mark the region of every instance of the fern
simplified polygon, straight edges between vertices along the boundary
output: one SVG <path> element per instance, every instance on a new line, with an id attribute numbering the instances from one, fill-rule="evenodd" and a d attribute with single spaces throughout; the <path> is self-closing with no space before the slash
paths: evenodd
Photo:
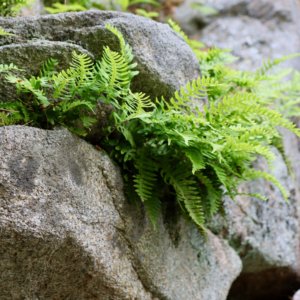
<path id="1" fill-rule="evenodd" d="M 77 3 L 71 4 L 67 4 L 67 5 L 57 2 L 52 4 L 53 7 L 45 7 L 45 10 L 51 14 L 63 13 L 67 12 L 80 11 L 85 11 L 87 10 L 86 7 L 83 6 Z"/>
<path id="2" fill-rule="evenodd" d="M 269 58 L 265 63 L 264 61 L 263 67 L 262 67 L 257 71 L 257 75 L 264 75 L 271 69 L 275 66 L 281 63 L 286 60 L 296 57 L 300 55 L 299 53 L 295 53 L 295 54 L 285 56 L 281 58 L 277 59 L 276 59 L 272 61 Z"/>
<path id="3" fill-rule="evenodd" d="M 0 27 L 0 35 L 12 35 L 12 34 L 7 32 L 3 29 Z"/>
<path id="4" fill-rule="evenodd" d="M 170 18 L 168 22 L 172 29 L 180 35 L 186 42 L 191 48 L 194 52 L 198 52 L 199 50 L 199 48 L 204 48 L 205 46 L 204 44 L 198 41 L 194 40 L 190 40 L 187 36 L 181 29 L 179 25 L 171 19 Z"/>
<path id="5" fill-rule="evenodd" d="M 195 186 L 196 182 L 192 178 L 190 171 L 183 171 L 184 165 L 176 163 L 176 161 L 171 159 L 167 157 L 164 158 L 160 165 L 161 169 L 161 175 L 166 183 L 167 185 L 172 185 L 176 193 L 177 200 L 183 204 L 186 209 L 188 213 L 191 218 L 199 227 L 204 229 L 204 225 L 205 221 L 204 216 L 202 209 L 201 199 Z"/>
<path id="6" fill-rule="evenodd" d="M 0 9 L 0 17 L 3 17 L 16 16 L 17 12 L 18 12 L 23 8 L 27 6 L 31 6 L 29 5 L 35 1 L 36 0 L 6 0 L 2 1 Z"/>
<path id="7" fill-rule="evenodd" d="M 148 148 L 143 148 L 138 150 L 136 158 L 137 160 L 136 168 L 139 170 L 139 174 L 135 176 L 135 186 L 137 194 L 139 195 L 142 201 L 146 201 L 150 199 L 153 193 L 154 185 L 156 181 L 157 164 L 151 157 L 151 153 Z"/>
<path id="8" fill-rule="evenodd" d="M 11 63 L 12 64 L 8 65 L 0 64 L 0 73 L 5 72 L 12 70 L 24 71 L 23 69 L 19 69 L 18 67 Z"/>
<path id="9" fill-rule="evenodd" d="M 120 54 L 105 47 L 101 61 L 93 62 L 87 55 L 74 53 L 70 69 L 56 72 L 57 61 L 52 59 L 45 63 L 38 77 L 18 77 L 12 74 L 5 76 L 8 82 L 16 85 L 20 95 L 20 102 L 0 103 L 1 119 L 2 125 L 13 124 L 23 124 L 31 120 L 34 127 L 51 128 L 57 124 L 61 124 L 77 134 L 84 136 L 96 120 L 83 114 L 84 109 L 93 112 L 98 99 L 114 106 L 101 148 L 106 149 L 110 154 L 123 168 L 126 181 L 125 189 L 131 202 L 137 207 L 137 199 L 141 198 L 155 229 L 158 218 L 164 193 L 174 194 L 184 216 L 193 221 L 204 235 L 206 219 L 218 212 L 224 212 L 222 198 L 225 193 L 233 198 L 238 194 L 236 186 L 244 181 L 264 178 L 274 183 L 281 191 L 287 200 L 288 195 L 278 180 L 273 176 L 265 172 L 253 170 L 251 166 L 257 155 L 265 157 L 271 166 L 275 156 L 270 150 L 270 145 L 276 144 L 282 147 L 278 141 L 281 137 L 275 126 L 283 126 L 300 136 L 299 130 L 279 112 L 270 109 L 267 105 L 273 95 L 261 97 L 257 92 L 264 82 L 274 82 L 281 76 L 267 75 L 267 69 L 278 62 L 268 63 L 257 73 L 244 72 L 229 69 L 224 65 L 236 59 L 226 51 L 215 48 L 202 51 L 184 36 L 177 25 L 171 22 L 172 27 L 186 39 L 200 59 L 200 64 L 205 76 L 187 84 L 178 91 L 169 99 L 160 98 L 153 104 L 144 93 L 133 93 L 130 89 L 131 79 L 139 73 L 134 68 L 132 50 L 118 30 L 109 24 L 105 26 L 120 40 Z M 202 99 L 207 96 L 210 102 L 201 112 L 197 107 L 191 110 L 192 98 Z M 300 89 L 296 80 L 300 75 L 296 73 L 292 93 L 295 98 Z M 282 84 L 278 90 L 282 94 L 290 90 L 290 85 Z M 6 66 L 1 65 L 0 70 L 6 71 L 16 69 L 14 65 Z M 256 197 L 265 198 L 257 194 L 248 194 Z"/>

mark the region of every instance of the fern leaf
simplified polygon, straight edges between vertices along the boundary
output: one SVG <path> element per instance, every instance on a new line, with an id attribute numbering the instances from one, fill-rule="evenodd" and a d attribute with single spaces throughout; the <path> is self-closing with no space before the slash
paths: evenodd
<path id="1" fill-rule="evenodd" d="M 193 148 L 189 147 L 191 148 L 186 148 L 182 149 L 183 151 L 190 160 L 192 163 L 192 173 L 195 174 L 195 172 L 205 168 L 205 163 L 203 159 L 203 157 L 200 151 L 196 148 Z"/>
<path id="2" fill-rule="evenodd" d="M 133 57 L 132 53 L 132 49 L 129 44 L 126 43 L 124 38 L 122 34 L 118 31 L 116 27 L 114 27 L 109 24 L 105 24 L 105 25 L 107 28 L 109 30 L 119 38 L 121 49 L 121 54 L 125 61 L 129 70 L 131 70 L 137 66 L 137 63 L 131 63 L 134 57 Z M 129 76 L 130 74 L 129 78 L 131 79 L 139 73 L 138 71 L 130 71 Z"/>
<path id="3" fill-rule="evenodd" d="M 26 71 L 22 69 L 19 69 L 18 67 L 11 63 L 12 64 L 8 65 L 0 64 L 0 73 L 2 72 L 6 72 L 11 70 Z"/>
<path id="4" fill-rule="evenodd" d="M 152 158 L 151 152 L 149 148 L 143 147 L 137 151 L 136 162 L 136 169 L 138 170 L 139 174 L 135 176 L 135 186 L 137 194 L 138 194 L 143 202 L 150 200 L 153 193 L 154 185 L 157 179 L 157 173 L 158 168 L 157 164 Z"/>
<path id="5" fill-rule="evenodd" d="M 0 35 L 14 35 L 12 34 L 7 32 L 2 28 L 0 26 Z"/>
<path id="6" fill-rule="evenodd" d="M 269 59 L 265 62 L 264 62 L 262 67 L 257 72 L 257 76 L 261 75 L 265 75 L 270 69 L 286 60 L 288 60 L 292 58 L 296 57 L 300 55 L 300 53 L 294 53 L 296 54 L 288 55 L 287 55 L 281 58 L 276 59 L 272 61 Z"/>
<path id="7" fill-rule="evenodd" d="M 38 89 L 34 86 L 35 79 L 32 76 L 31 80 L 29 80 L 25 78 L 21 79 L 11 74 L 10 74 L 5 77 L 8 82 L 16 84 L 18 89 L 25 92 L 31 92 L 40 102 L 44 107 L 46 107 L 50 105 L 50 103 L 44 93 L 44 92 Z"/>
<path id="8" fill-rule="evenodd" d="M 289 196 L 286 190 L 285 189 L 275 177 L 275 176 L 272 175 L 264 171 L 256 171 L 252 169 L 249 169 L 248 173 L 245 174 L 245 178 L 248 180 L 254 180 L 259 178 L 263 178 L 267 180 L 272 182 L 281 192 L 284 197 L 285 200 L 287 200 Z"/>
<path id="9" fill-rule="evenodd" d="M 46 78 L 50 79 L 50 77 L 57 73 L 54 69 L 58 64 L 58 61 L 55 59 L 50 58 L 49 60 L 45 62 L 43 66 L 41 71 L 40 72 L 40 77 L 48 77 Z"/>
<path id="10" fill-rule="evenodd" d="M 147 213 L 148 211 L 149 216 L 154 228 L 154 230 L 156 230 L 157 222 L 159 215 L 161 212 L 161 202 L 156 192 L 153 192 L 151 197 L 149 200 L 145 201 L 145 206 Z"/>
<path id="11" fill-rule="evenodd" d="M 177 164 L 169 158 L 165 157 L 163 162 L 160 162 L 161 174 L 165 182 L 173 186 L 175 190 L 177 199 L 179 202 L 183 202 L 189 214 L 192 219 L 199 227 L 204 229 L 204 225 L 205 221 L 203 212 L 202 208 L 201 199 L 195 186 L 195 181 L 191 179 L 191 171 L 182 171 L 182 165 L 177 163 Z"/>

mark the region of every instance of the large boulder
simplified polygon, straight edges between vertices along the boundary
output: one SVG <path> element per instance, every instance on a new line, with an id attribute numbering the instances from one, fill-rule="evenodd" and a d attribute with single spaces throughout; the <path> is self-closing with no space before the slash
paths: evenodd
<path id="1" fill-rule="evenodd" d="M 238 256 L 225 240 L 209 233 L 206 241 L 194 226 L 179 218 L 174 220 L 174 215 L 168 211 L 158 220 L 158 227 L 155 232 L 142 204 L 137 211 L 124 196 L 121 172 L 108 156 L 64 129 L 49 131 L 28 127 L 11 126 L 0 128 L 0 256 L 1 275 L 0 299 L 96 299 L 107 300 L 130 299 L 145 300 L 157 299 L 180 300 L 184 299 L 207 300 L 225 300 L 231 284 L 241 270 L 241 262 Z"/>
<path id="2" fill-rule="evenodd" d="M 64 42 L 67 48 L 77 45 L 91 53 L 97 61 L 102 58 L 103 46 L 108 46 L 117 52 L 120 48 L 118 39 L 105 27 L 104 23 L 113 25 L 123 34 L 126 41 L 133 49 L 134 60 L 138 63 L 137 69 L 140 73 L 132 82 L 132 90 L 145 93 L 153 99 L 163 96 L 167 98 L 171 97 L 175 91 L 188 82 L 200 76 L 199 64 L 195 55 L 183 38 L 171 29 L 169 25 L 155 22 L 146 18 L 127 13 L 100 11 L 87 11 L 89 12 L 70 13 L 28 18 L 0 18 L 0 27 L 13 34 L 12 36 L 0 36 L 0 64 L 14 63 L 18 65 L 19 58 L 12 56 L 2 56 L 3 46 L 8 45 L 14 47 L 39 41 L 58 42 Z M 32 44 L 31 52 L 26 52 L 28 62 L 20 64 L 19 68 L 30 68 L 32 75 L 37 75 L 41 64 L 36 62 L 36 54 L 39 50 Z M 52 53 L 45 50 L 44 56 L 38 56 L 41 62 L 47 60 Z M 69 60 L 69 50 L 64 54 L 62 50 L 60 61 Z M 4 88 L 8 84 L 0 80 L 0 91 Z M 6 99 L 0 94 L 0 102 Z"/>

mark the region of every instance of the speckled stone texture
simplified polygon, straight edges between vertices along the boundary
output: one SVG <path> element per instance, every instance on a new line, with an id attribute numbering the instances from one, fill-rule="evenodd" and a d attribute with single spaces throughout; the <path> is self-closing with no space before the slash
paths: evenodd
<path id="1" fill-rule="evenodd" d="M 285 164 L 280 153 L 274 147 L 273 151 L 277 156 L 274 170 L 270 170 L 265 160 L 260 159 L 254 164 L 257 169 L 270 172 L 278 179 L 290 194 L 289 203 L 285 201 L 279 189 L 269 182 L 262 179 L 244 184 L 239 188 L 242 193 L 260 193 L 269 199 L 265 202 L 254 197 L 242 196 L 236 197 L 235 202 L 226 198 L 225 202 L 227 221 L 217 216 L 210 222 L 210 229 L 216 234 L 228 240 L 230 245 L 236 250 L 243 262 L 243 269 L 241 275 L 233 284 L 228 299 L 233 300 L 271 299 L 280 300 L 287 296 L 292 296 L 294 290 L 300 286 L 298 275 L 299 271 L 299 202 L 299 184 L 295 183 L 289 175 Z M 300 156 L 298 151 L 298 159 Z"/>
<path id="2" fill-rule="evenodd" d="M 175 91 L 188 82 L 200 76 L 199 64 L 194 53 L 180 36 L 171 29 L 169 25 L 155 22 L 146 18 L 127 13 L 100 11 L 87 11 L 89 12 L 70 13 L 28 18 L 0 18 L 0 27 L 16 35 L 0 37 L 0 46 L 10 45 L 17 47 L 28 45 L 22 54 L 29 58 L 26 63 L 17 56 L 2 57 L 3 48 L 0 47 L 0 63 L 8 63 L 12 62 L 22 68 L 30 67 L 36 69 L 31 72 L 37 74 L 41 63 L 36 63 L 35 53 L 39 51 L 34 44 L 36 41 L 61 42 L 68 43 L 70 48 L 77 45 L 90 52 L 96 60 L 101 59 L 103 46 L 108 46 L 114 51 L 119 51 L 119 43 L 115 35 L 106 29 L 104 22 L 113 25 L 123 34 L 126 41 L 133 49 L 133 54 L 138 65 L 137 70 L 141 73 L 134 78 L 131 87 L 133 91 L 144 92 L 153 99 L 163 96 L 167 98 L 171 97 Z M 40 57 L 41 62 L 54 55 L 50 50 L 44 52 L 44 57 Z M 60 60 L 66 60 L 65 56 L 69 56 L 68 50 L 65 55 L 60 56 Z M 6 85 L 0 80 L 0 91 Z M 4 98 L 2 93 L 0 101 Z"/>
<path id="3" fill-rule="evenodd" d="M 112 163 L 108 156 L 64 129 L 49 131 L 28 127 L 10 126 L 0 129 L 0 299 L 66 299 L 79 300 L 87 299 L 116 300 L 121 299 L 152 300 L 180 300 L 184 299 L 207 300 L 225 300 L 231 284 L 241 271 L 241 262 L 235 251 L 229 246 L 227 241 L 210 233 L 206 242 L 195 227 L 180 219 L 175 222 L 165 216 L 159 219 L 158 228 L 155 232 L 142 206 L 136 211 L 124 197 L 122 177 L 119 168 Z"/>
<path id="4" fill-rule="evenodd" d="M 269 58 L 274 59 L 300 51 L 300 40 L 299 36 L 300 28 L 300 9 L 298 0 L 204 0 L 203 2 L 207 5 L 215 8 L 220 13 L 210 17 L 206 17 L 198 11 L 190 7 L 190 3 L 195 2 L 194 0 L 186 0 L 182 6 L 178 8 L 175 16 L 184 29 L 195 38 L 199 39 L 210 47 L 215 45 L 223 49 L 227 48 L 233 50 L 233 54 L 240 58 L 234 65 L 243 70 L 256 70 L 262 66 L 262 62 Z M 300 58 L 293 58 L 295 59 L 284 62 L 282 66 L 300 69 Z"/>

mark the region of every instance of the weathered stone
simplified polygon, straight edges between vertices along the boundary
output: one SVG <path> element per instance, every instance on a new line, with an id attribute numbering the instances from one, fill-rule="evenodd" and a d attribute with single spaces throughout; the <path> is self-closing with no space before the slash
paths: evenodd
<path id="1" fill-rule="evenodd" d="M 297 29 L 300 13 L 299 6 L 296 0 L 222 0 L 218 1 L 210 0 L 205 0 L 204 3 L 218 10 L 219 14 L 208 18 L 196 10 L 190 7 L 191 0 L 187 0 L 182 7 L 178 8 L 176 16 L 183 28 L 210 47 L 215 45 L 223 49 L 227 48 L 233 50 L 233 54 L 240 58 L 234 65 L 243 70 L 256 70 L 262 66 L 262 62 L 269 58 L 274 59 L 300 51 L 300 41 Z M 282 64 L 282 66 L 300 69 L 300 58 L 295 58 Z"/>
<path id="2" fill-rule="evenodd" d="M 255 165 L 257 169 L 270 172 L 278 179 L 290 194 L 289 203 L 286 202 L 278 188 L 262 179 L 254 182 L 247 183 L 240 187 L 241 193 L 260 193 L 269 199 L 265 202 L 255 197 L 243 196 L 236 197 L 235 202 L 230 199 L 225 198 L 226 216 L 226 221 L 217 216 L 212 220 L 210 228 L 214 233 L 222 236 L 228 240 L 230 245 L 237 251 L 243 262 L 243 272 L 233 285 L 228 299 L 281 299 L 282 295 L 286 295 L 299 285 L 298 279 L 299 265 L 299 223 L 298 218 L 299 188 L 288 174 L 287 168 L 279 151 L 275 147 L 273 150 L 277 157 L 274 163 L 275 170 L 270 170 L 265 160 L 259 159 Z M 277 278 L 280 273 L 280 280 Z"/>
<path id="3" fill-rule="evenodd" d="M 11 126 L 0 129 L 0 265 L 1 270 L 0 299 L 90 299 L 141 299 L 177 299 L 225 300 L 231 284 L 241 270 L 241 261 L 228 242 L 209 233 L 207 242 L 203 239 L 195 227 L 180 219 L 176 222 L 166 222 L 166 218 L 159 218 L 158 229 L 154 232 L 150 220 L 141 205 L 138 213 L 127 201 L 123 193 L 123 184 L 120 171 L 107 156 L 65 129 L 50 131 L 27 127 Z"/>
<path id="4" fill-rule="evenodd" d="M 115 12 L 99 11 L 90 11 L 86 12 L 61 14 L 29 18 L 0 18 L 0 27 L 16 35 L 14 36 L 0 37 L 0 45 L 5 45 L 31 42 L 36 39 L 41 40 L 66 42 L 76 44 L 93 54 L 96 60 L 100 59 L 103 51 L 103 46 L 108 46 L 113 50 L 119 50 L 119 43 L 116 37 L 111 32 L 106 29 L 104 23 L 110 24 L 118 28 L 124 36 L 125 40 L 133 49 L 133 54 L 138 65 L 137 70 L 141 73 L 133 79 L 132 86 L 133 91 L 143 92 L 150 96 L 154 101 L 156 97 L 163 96 L 167 98 L 171 97 L 174 92 L 191 80 L 195 79 L 200 76 L 199 64 L 196 57 L 185 41 L 166 24 L 161 24 L 146 18 L 136 16 L 132 14 Z M 27 64 L 32 65 L 30 56 Z M 45 59 L 48 59 L 48 53 L 45 53 Z M 2 61 L 1 53 L 0 55 L 0 61 Z"/>
<path id="5" fill-rule="evenodd" d="M 245 184 L 240 189 L 244 192 L 260 193 L 267 196 L 269 200 L 265 202 L 256 198 L 244 196 L 236 197 L 236 202 L 225 199 L 228 223 L 217 216 L 211 223 L 211 230 L 216 234 L 228 239 L 229 243 L 239 254 L 243 262 L 243 271 L 231 288 L 228 299 L 232 300 L 273 299 L 282 299 L 292 295 L 294 290 L 299 288 L 299 252 L 300 164 L 300 156 L 299 139 L 289 131 L 280 129 L 283 135 L 285 153 L 290 156 L 295 176 L 294 180 L 289 176 L 281 155 L 276 150 L 277 158 L 274 164 L 276 169 L 271 171 L 284 185 L 291 194 L 289 205 L 285 202 L 279 190 L 269 183 L 263 180 Z M 233 54 L 240 58 L 232 65 L 239 69 L 256 71 L 269 58 L 274 59 L 300 51 L 299 25 L 299 1 L 293 0 L 204 0 L 204 4 L 212 7 L 220 11 L 218 15 L 207 17 L 190 7 L 191 1 L 187 0 L 176 12 L 176 16 L 180 23 L 186 31 L 210 47 L 215 45 L 221 48 L 227 48 L 233 50 Z M 300 70 L 300 58 L 295 58 L 286 62 L 280 67 L 290 67 Z M 264 160 L 259 160 L 256 164 L 256 168 L 270 171 Z"/>

